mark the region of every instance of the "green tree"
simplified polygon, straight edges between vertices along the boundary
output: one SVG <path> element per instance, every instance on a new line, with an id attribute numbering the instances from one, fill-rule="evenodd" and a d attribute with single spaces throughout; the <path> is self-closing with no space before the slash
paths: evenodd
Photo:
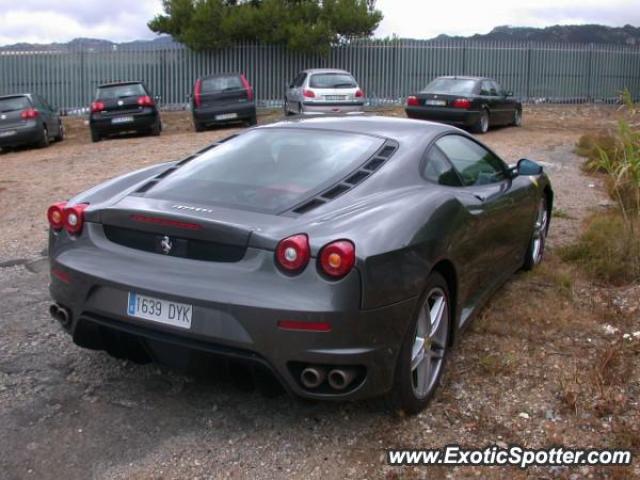
<path id="1" fill-rule="evenodd" d="M 157 16 L 148 23 L 149 28 L 156 33 L 165 33 L 194 50 L 201 50 L 224 47 L 239 41 L 258 41 L 263 43 L 285 45 L 292 50 L 301 52 L 326 54 L 331 46 L 354 37 L 370 36 L 382 20 L 382 13 L 375 9 L 375 0 L 163 0 L 164 14 Z"/>

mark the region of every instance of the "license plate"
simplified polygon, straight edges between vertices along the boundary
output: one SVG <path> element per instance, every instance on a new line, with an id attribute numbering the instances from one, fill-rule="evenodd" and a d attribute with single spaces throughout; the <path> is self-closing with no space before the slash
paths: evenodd
<path id="1" fill-rule="evenodd" d="M 216 115 L 214 119 L 220 121 L 222 120 L 226 120 L 233 119 L 237 118 L 237 113 L 229 113 L 225 114 Z"/>
<path id="2" fill-rule="evenodd" d="M 346 100 L 346 96 L 336 95 L 330 95 L 323 97 L 328 101 L 342 101 Z"/>
<path id="3" fill-rule="evenodd" d="M 193 309 L 192 305 L 174 302 L 138 294 L 133 292 L 129 292 L 127 314 L 132 317 L 144 319 L 180 328 L 189 329 L 191 326 L 192 315 Z"/>
<path id="4" fill-rule="evenodd" d="M 427 99 L 425 102 L 425 105 L 436 106 L 445 106 L 447 101 L 443 100 Z"/>
<path id="5" fill-rule="evenodd" d="M 3 131 L 5 132 L 0 132 L 0 138 L 7 137 L 15 135 L 16 132 L 14 131 Z"/>
<path id="6" fill-rule="evenodd" d="M 119 117 L 116 117 L 112 118 L 111 123 L 113 124 L 117 124 L 130 123 L 134 121 L 134 118 L 131 116 L 123 116 Z"/>

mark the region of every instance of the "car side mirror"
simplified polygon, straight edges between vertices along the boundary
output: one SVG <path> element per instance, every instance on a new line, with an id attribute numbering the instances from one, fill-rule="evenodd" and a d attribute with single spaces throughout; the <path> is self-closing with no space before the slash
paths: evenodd
<path id="1" fill-rule="evenodd" d="M 512 91 L 507 91 L 505 94 L 506 97 L 513 97 L 514 95 Z"/>
<path id="2" fill-rule="evenodd" d="M 160 95 L 156 95 L 154 98 L 156 102 L 159 102 L 160 101 L 162 97 Z"/>
<path id="3" fill-rule="evenodd" d="M 516 166 L 511 168 L 514 177 L 517 176 L 534 176 L 539 175 L 543 173 L 543 167 L 536 162 L 528 159 L 522 158 L 524 159 L 519 160 Z"/>

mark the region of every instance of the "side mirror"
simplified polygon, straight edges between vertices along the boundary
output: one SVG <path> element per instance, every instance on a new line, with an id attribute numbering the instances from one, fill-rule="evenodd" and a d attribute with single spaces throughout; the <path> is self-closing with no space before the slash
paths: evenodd
<path id="1" fill-rule="evenodd" d="M 517 176 L 534 176 L 539 175 L 543 173 L 543 167 L 539 164 L 534 161 L 528 159 L 524 159 L 519 160 L 516 166 L 511 168 L 514 177 Z"/>
<path id="2" fill-rule="evenodd" d="M 160 95 L 156 95 L 154 98 L 156 102 L 159 102 L 160 101 L 162 97 Z"/>
<path id="3" fill-rule="evenodd" d="M 512 91 L 507 91 L 505 95 L 507 96 L 505 97 L 513 97 L 514 95 Z"/>

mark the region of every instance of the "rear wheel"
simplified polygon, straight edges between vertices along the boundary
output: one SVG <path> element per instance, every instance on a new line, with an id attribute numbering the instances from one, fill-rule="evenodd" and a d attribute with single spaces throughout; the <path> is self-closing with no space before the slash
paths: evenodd
<path id="1" fill-rule="evenodd" d="M 46 126 L 43 126 L 43 128 L 41 138 L 38 143 L 38 147 L 44 148 L 49 146 L 49 134 L 48 130 Z"/>
<path id="2" fill-rule="evenodd" d="M 394 388 L 391 394 L 390 400 L 392 408 L 399 410 L 407 414 L 414 414 L 419 412 L 427 406 L 436 390 L 444 368 L 448 346 L 451 317 L 448 286 L 444 278 L 438 272 L 432 272 L 427 280 L 427 286 L 419 304 L 419 308 L 404 340 L 399 354 L 394 381 Z"/>
<path id="3" fill-rule="evenodd" d="M 546 197 L 543 196 L 539 204 L 531 240 L 526 253 L 523 269 L 527 271 L 531 270 L 541 262 L 543 258 L 546 242 L 546 237 L 548 232 L 549 216 Z"/>
<path id="4" fill-rule="evenodd" d="M 257 117 L 255 113 L 247 122 L 250 127 L 255 126 L 256 126 L 258 122 L 257 121 Z"/>
<path id="5" fill-rule="evenodd" d="M 483 109 L 480 116 L 476 122 L 473 127 L 473 132 L 483 134 L 488 131 L 490 123 L 489 120 L 489 115 L 487 110 Z"/>
<path id="6" fill-rule="evenodd" d="M 201 122 L 194 121 L 194 127 L 196 132 L 202 132 L 206 129 L 205 128 L 204 124 L 200 123 Z"/>
<path id="7" fill-rule="evenodd" d="M 515 110 L 514 112 L 514 116 L 512 121 L 512 125 L 518 127 L 520 127 L 522 124 L 522 114 L 521 110 Z"/>
<path id="8" fill-rule="evenodd" d="M 96 130 L 92 129 L 91 130 L 91 138 L 92 142 L 99 142 L 102 138 L 101 136 Z"/>
<path id="9" fill-rule="evenodd" d="M 55 138 L 56 142 L 60 142 L 64 140 L 64 126 L 61 120 L 59 123 L 59 127 L 58 134 Z"/>
<path id="10" fill-rule="evenodd" d="M 289 100 L 285 98 L 284 101 L 283 109 L 285 117 L 286 116 L 289 116 L 293 113 L 291 113 L 288 101 Z"/>
<path id="11" fill-rule="evenodd" d="M 298 115 L 302 115 L 304 113 L 304 109 L 302 103 L 298 103 L 297 112 Z"/>
<path id="12" fill-rule="evenodd" d="M 162 128 L 160 119 L 151 127 L 151 132 L 150 132 L 152 136 L 159 136 L 161 133 Z"/>

